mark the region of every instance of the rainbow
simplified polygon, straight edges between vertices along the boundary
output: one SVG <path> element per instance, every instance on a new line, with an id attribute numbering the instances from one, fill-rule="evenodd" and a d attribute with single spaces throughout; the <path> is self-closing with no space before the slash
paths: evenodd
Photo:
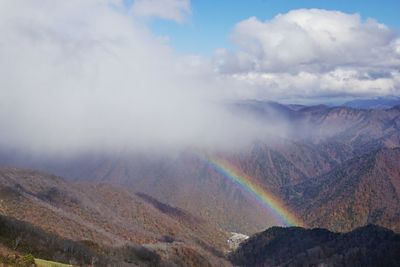
<path id="1" fill-rule="evenodd" d="M 268 210 L 273 212 L 274 216 L 285 226 L 304 226 L 303 222 L 299 219 L 283 204 L 281 200 L 254 182 L 252 178 L 228 162 L 224 160 L 213 157 L 203 157 L 216 171 L 233 182 L 237 185 L 244 191 L 248 192 L 255 200 Z"/>

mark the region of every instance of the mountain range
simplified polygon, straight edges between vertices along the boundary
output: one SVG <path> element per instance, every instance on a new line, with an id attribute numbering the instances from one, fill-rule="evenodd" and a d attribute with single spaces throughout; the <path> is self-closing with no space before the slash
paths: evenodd
<path id="1" fill-rule="evenodd" d="M 385 109 L 400 105 L 400 97 L 394 96 L 388 96 L 384 97 L 379 97 L 362 99 L 358 99 L 346 102 L 342 105 L 348 107 L 362 109 Z"/>
<path id="2" fill-rule="evenodd" d="M 336 231 L 347 231 L 367 223 L 380 223 L 384 217 L 384 225 L 398 231 L 399 193 L 399 166 L 396 162 L 400 145 L 400 108 L 363 110 L 343 107 L 314 106 L 300 108 L 268 102 L 249 101 L 235 106 L 235 112 L 247 113 L 257 118 L 263 123 L 279 116 L 280 120 L 288 122 L 288 127 L 285 136 L 267 136 L 238 151 L 219 153 L 213 156 L 224 159 L 270 191 L 279 198 L 284 200 L 294 213 L 313 226 L 323 226 Z M 251 234 L 277 224 L 272 215 L 256 203 L 253 198 L 237 187 L 225 177 L 214 170 L 210 164 L 191 151 L 185 151 L 157 155 L 149 154 L 116 153 L 106 155 L 88 154 L 66 159 L 32 159 L 13 157 L 9 153 L 0 157 L 4 165 L 9 165 L 42 170 L 62 176 L 74 181 L 101 182 L 124 187 L 131 193 L 141 192 L 174 206 L 184 209 L 229 231 Z M 318 209 L 329 210 L 326 204 L 335 207 L 338 203 L 327 200 L 326 192 L 320 191 L 324 185 L 332 196 L 352 205 L 346 214 L 336 215 L 325 213 L 317 219 L 320 225 L 309 220 L 314 214 L 321 214 Z M 379 200 L 366 211 L 361 195 L 358 202 L 345 198 L 349 193 L 359 191 L 374 192 L 373 200 Z M 328 186 L 327 180 L 338 186 Z M 314 191 L 320 193 L 308 193 Z"/>
<path id="3" fill-rule="evenodd" d="M 3 167 L 0 173 L 0 213 L 7 220 L 18 220 L 70 242 L 93 242 L 99 246 L 91 253 L 105 253 L 109 261 L 124 262 L 123 252 L 110 252 L 114 248 L 123 248 L 128 245 L 152 254 L 160 264 L 175 264 L 179 266 L 230 266 L 225 256 L 229 251 L 227 241 L 233 231 L 251 235 L 282 223 L 270 207 L 266 209 L 256 198 L 213 167 L 202 155 L 223 160 L 250 178 L 252 182 L 281 201 L 287 209 L 308 228 L 327 228 L 321 231 L 295 229 L 293 234 L 327 237 L 317 243 L 330 243 L 322 246 L 324 257 L 334 264 L 333 254 L 343 255 L 343 245 L 336 238 L 355 238 L 356 247 L 361 247 L 361 241 L 351 231 L 372 223 L 378 228 L 361 228 L 361 232 L 385 233 L 383 243 L 397 240 L 399 236 L 389 231 L 400 232 L 400 107 L 366 109 L 345 107 L 286 105 L 273 102 L 245 101 L 228 106 L 232 112 L 255 119 L 262 125 L 278 121 L 283 133 L 268 133 L 240 150 L 224 151 L 196 151 L 188 150 L 156 154 L 146 154 L 123 151 L 105 154 L 91 153 L 55 158 L 33 156 L 17 151 L 1 149 L 0 162 Z M 281 260 L 273 259 L 269 266 L 295 266 Z M 248 261 L 231 256 L 233 262 L 249 266 L 251 255 Z M 287 235 L 285 231 L 272 228 L 273 235 Z M 292 259 L 302 259 L 304 251 L 299 251 Z M 65 261 L 68 257 L 58 253 L 56 258 Z M 148 262 L 144 263 L 135 256 L 136 264 L 154 264 Z M 269 249 L 260 246 L 260 253 L 267 253 Z M 368 247 L 359 249 L 364 253 L 373 249 Z M 182 262 L 182 257 L 190 262 Z"/>

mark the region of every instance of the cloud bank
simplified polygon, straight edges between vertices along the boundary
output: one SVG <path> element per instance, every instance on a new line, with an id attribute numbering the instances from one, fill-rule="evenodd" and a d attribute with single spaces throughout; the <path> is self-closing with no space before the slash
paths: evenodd
<path id="1" fill-rule="evenodd" d="M 0 147 L 45 153 L 128 150 L 140 151 L 188 148 L 224 149 L 242 146 L 255 139 L 271 134 L 284 134 L 288 126 L 282 121 L 259 122 L 230 112 L 226 104 L 247 99 L 269 98 L 274 99 L 297 97 L 319 97 L 325 95 L 341 95 L 394 94 L 399 92 L 400 41 L 393 32 L 384 25 L 372 20 L 362 21 L 359 16 L 324 10 L 296 10 L 264 22 L 251 18 L 238 23 L 233 30 L 232 39 L 238 46 L 237 51 L 219 50 L 212 59 L 193 55 L 178 55 L 163 39 L 153 35 L 143 20 L 143 16 L 158 17 L 182 22 L 190 13 L 190 2 L 185 0 L 137 0 L 129 7 L 124 0 L 71 0 L 65 1 L 43 0 L 32 1 L 14 0 L 0 0 L 0 122 L 1 128 Z"/>
<path id="2" fill-rule="evenodd" d="M 255 97 L 295 97 L 304 96 L 309 97 L 347 95 L 359 96 L 396 94 L 400 94 L 400 38 L 386 26 L 372 19 L 362 20 L 358 14 L 348 14 L 337 11 L 332 11 L 316 9 L 301 9 L 278 15 L 271 20 L 263 21 L 253 17 L 237 23 L 232 33 L 231 39 L 237 46 L 237 51 L 222 49 L 216 52 L 215 61 L 218 71 L 222 74 L 229 75 L 235 79 L 253 88 Z"/>
<path id="3" fill-rule="evenodd" d="M 169 46 L 150 32 L 127 8 L 122 1 L 110 0 L 74 0 L 62 1 L 46 0 L 30 1 L 0 1 L 0 104 L 1 146 L 16 147 L 23 150 L 45 152 L 100 150 L 130 150 L 171 149 L 186 147 L 223 147 L 241 143 L 260 130 L 252 122 L 235 117 L 228 112 L 222 103 L 226 100 L 221 93 L 220 85 L 209 71 L 202 70 L 192 57 L 183 57 L 174 53 Z"/>

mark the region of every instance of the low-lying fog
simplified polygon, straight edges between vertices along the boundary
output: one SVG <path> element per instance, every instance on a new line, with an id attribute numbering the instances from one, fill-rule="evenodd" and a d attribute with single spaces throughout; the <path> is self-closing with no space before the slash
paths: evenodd
<path id="1" fill-rule="evenodd" d="M 9 12 L 1 12 L 0 21 L 1 37 L 0 122 L 2 131 L 0 141 L 3 147 L 13 148 L 42 153 L 114 150 L 142 150 L 192 148 L 224 148 L 240 146 L 259 136 L 264 136 L 266 131 L 282 133 L 282 127 L 272 122 L 267 124 L 233 114 L 226 107 L 235 100 L 235 95 L 225 88 L 236 86 L 218 78 L 205 68 L 207 61 L 194 57 L 184 57 L 176 55 L 163 40 L 152 35 L 144 25 L 131 16 L 127 16 L 116 5 L 113 10 L 109 5 L 88 1 L 77 3 L 73 1 L 69 4 L 47 1 L 44 13 L 41 6 L 25 2 L 24 6 L 9 4 Z"/>

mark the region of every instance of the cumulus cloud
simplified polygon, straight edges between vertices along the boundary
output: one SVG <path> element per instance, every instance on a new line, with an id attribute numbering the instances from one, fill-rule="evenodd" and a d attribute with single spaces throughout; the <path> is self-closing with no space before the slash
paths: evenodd
<path id="1" fill-rule="evenodd" d="M 147 17 L 157 17 L 165 19 L 172 20 L 179 22 L 183 22 L 191 13 L 190 0 L 135 0 L 132 7 L 132 10 L 135 15 Z"/>
<path id="2" fill-rule="evenodd" d="M 378 95 L 399 93 L 399 74 L 400 60 L 399 47 L 400 39 L 386 26 L 372 19 L 362 20 L 358 14 L 348 14 L 337 11 L 332 11 L 316 9 L 302 9 L 291 11 L 285 14 L 279 14 L 271 20 L 263 21 L 253 17 L 237 23 L 232 33 L 232 39 L 238 48 L 235 52 L 224 49 L 218 50 L 215 55 L 215 62 L 220 73 L 230 75 L 237 80 L 258 88 L 258 93 L 263 92 L 260 88 L 264 87 L 264 97 L 272 93 L 278 94 L 282 96 L 292 94 L 312 96 L 331 94 L 363 95 L 374 94 Z"/>

